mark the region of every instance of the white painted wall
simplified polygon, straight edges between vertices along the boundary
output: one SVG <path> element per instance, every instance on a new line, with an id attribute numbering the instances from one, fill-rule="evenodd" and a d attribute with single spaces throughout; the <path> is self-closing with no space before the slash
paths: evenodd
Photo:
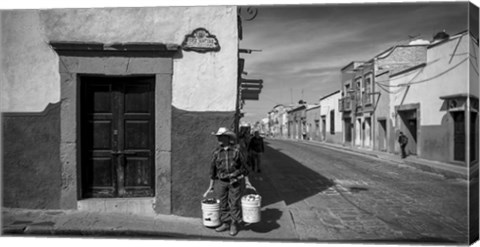
<path id="1" fill-rule="evenodd" d="M 31 111 L 35 112 L 44 110 L 48 103 L 54 103 L 60 101 L 60 81 L 58 61 L 58 57 L 54 51 L 47 45 L 48 41 L 44 33 L 44 29 L 41 22 L 40 16 L 38 11 L 6 11 L 2 13 L 2 48 L 3 52 L 2 61 L 2 83 L 1 111 Z"/>
<path id="2" fill-rule="evenodd" d="M 427 50 L 427 65 L 423 68 L 399 75 L 391 78 L 390 83 L 392 92 L 390 96 L 390 112 L 395 113 L 395 106 L 402 104 L 420 103 L 421 119 L 421 125 L 439 125 L 445 112 L 439 111 L 444 101 L 439 98 L 443 96 L 464 93 L 468 93 L 469 81 L 469 76 L 468 72 L 469 66 L 469 35 L 465 35 L 460 38 L 454 39 L 439 45 L 432 47 Z M 401 84 L 407 83 L 413 83 L 409 88 L 405 87 L 395 87 Z"/>
<path id="3" fill-rule="evenodd" d="M 3 101 L 3 100 L 6 96 L 5 89 L 6 84 L 4 83 L 6 80 L 6 75 L 4 69 L 4 59 L 0 59 L 0 110 L 1 112 Z M 0 58 L 3 58 L 4 56 L 3 48 L 1 40 L 2 41 L 3 39 L 3 27 L 2 23 L 3 17 L 2 11 L 0 11 Z M 1 135 L 1 131 L 0 129 L 0 133 Z"/>
<path id="4" fill-rule="evenodd" d="M 470 94 L 476 95 L 478 98 L 479 90 L 479 74 L 480 62 L 478 42 L 477 44 L 473 39 L 474 38 L 470 38 L 469 45 L 470 43 L 470 51 L 469 49 L 470 57 L 469 71 L 470 77 Z"/>
<path id="5" fill-rule="evenodd" d="M 120 42 L 152 42 L 181 44 L 185 35 L 190 34 L 195 28 L 203 27 L 217 37 L 222 50 L 215 53 L 182 52 L 182 57 L 174 59 L 172 86 L 172 105 L 180 109 L 191 111 L 233 111 L 235 108 L 238 38 L 236 6 L 210 6 L 204 7 L 107 8 L 103 9 L 68 9 L 3 11 L 2 16 L 2 40 L 1 45 L 4 52 L 2 59 L 2 85 L 1 110 L 21 112 L 30 111 L 42 111 L 49 102 L 54 103 L 60 101 L 60 81 L 58 71 L 58 56 L 47 44 L 51 41 L 76 41 L 109 43 Z"/>
<path id="6" fill-rule="evenodd" d="M 326 132 L 329 133 L 330 131 L 330 111 L 334 109 L 334 118 L 335 118 L 334 122 L 335 126 L 334 125 L 335 132 L 341 132 L 342 130 L 342 120 L 341 115 L 338 108 L 338 102 L 341 97 L 341 92 L 338 92 L 324 99 L 320 100 L 320 112 L 321 116 L 325 115 L 326 117 Z"/>
<path id="7" fill-rule="evenodd" d="M 310 106 L 306 111 L 306 121 L 307 133 L 311 139 L 312 138 L 316 135 L 316 124 L 315 126 L 316 121 L 320 121 L 320 108 L 319 106 L 315 106 L 315 107 Z M 318 131 L 320 132 L 320 128 Z"/>
<path id="8" fill-rule="evenodd" d="M 289 128 L 288 127 L 288 115 L 286 111 L 284 111 L 281 116 L 282 121 L 282 125 L 283 137 L 288 137 Z"/>

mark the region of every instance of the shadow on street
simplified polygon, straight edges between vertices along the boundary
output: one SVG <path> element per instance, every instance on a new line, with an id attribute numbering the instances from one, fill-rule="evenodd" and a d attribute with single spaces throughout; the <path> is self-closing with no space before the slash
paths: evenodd
<path id="1" fill-rule="evenodd" d="M 280 226 L 277 222 L 283 214 L 280 210 L 272 208 L 269 208 L 261 211 L 261 220 L 259 223 L 249 224 L 245 224 L 244 228 L 242 229 L 248 231 L 250 230 L 259 233 L 267 233 L 271 231 L 279 228 Z"/>
<path id="2" fill-rule="evenodd" d="M 262 206 L 266 206 L 283 200 L 288 205 L 292 204 L 319 193 L 333 186 L 333 181 L 321 175 L 281 152 L 281 149 L 274 149 L 265 141 L 265 152 L 262 158 L 262 173 L 253 173 L 250 175 L 254 184 L 259 194 L 262 195 Z"/>

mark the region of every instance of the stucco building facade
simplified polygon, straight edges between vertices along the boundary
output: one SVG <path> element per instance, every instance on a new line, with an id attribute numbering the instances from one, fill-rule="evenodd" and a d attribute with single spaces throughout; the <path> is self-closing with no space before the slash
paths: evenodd
<path id="1" fill-rule="evenodd" d="M 478 71 L 475 57 L 478 52 L 478 39 L 466 31 L 452 36 L 442 32 L 437 33 L 431 41 L 418 40 L 406 45 L 397 45 L 384 51 L 365 62 L 353 62 L 342 69 L 341 85 L 343 90 L 342 97 L 339 101 L 339 106 L 342 113 L 343 145 L 355 148 L 364 148 L 393 153 L 401 153 L 398 141 L 399 131 L 405 133 L 409 140 L 406 149 L 408 154 L 421 158 L 462 165 L 478 161 Z"/>
<path id="2" fill-rule="evenodd" d="M 233 128 L 237 94 L 238 32 L 236 7 L 201 7 L 116 8 L 94 9 L 16 10 L 1 12 L 2 48 L 2 89 L 3 135 L 3 206 L 10 207 L 89 210 L 145 214 L 174 214 L 188 216 L 200 216 L 199 202 L 204 191 L 208 186 L 208 169 L 211 152 L 217 143 L 210 133 L 222 126 Z M 184 49 L 188 35 L 213 49 L 200 52 Z"/>
<path id="3" fill-rule="evenodd" d="M 320 105 L 318 104 L 316 105 L 312 105 L 307 107 L 306 112 L 306 121 L 307 139 L 310 140 L 314 140 L 319 141 L 321 140 L 320 131 Z"/>
<path id="4" fill-rule="evenodd" d="M 306 134 L 306 110 L 307 106 L 305 104 L 301 104 L 287 111 L 288 117 L 288 128 L 289 138 L 292 139 L 297 139 L 302 140 L 304 139 L 304 135 L 302 134 Z"/>
<path id="5" fill-rule="evenodd" d="M 395 91 L 389 85 L 391 77 L 396 75 L 402 71 L 426 63 L 426 58 L 427 46 L 430 45 L 428 41 L 419 40 L 409 45 L 399 45 L 390 48 L 378 55 L 373 59 L 375 90 L 374 98 L 376 101 L 374 112 L 375 116 L 373 138 L 374 149 L 376 150 L 394 153 L 397 142 L 398 132 L 395 131 L 391 116 L 390 100 Z"/>
<path id="6" fill-rule="evenodd" d="M 334 92 L 320 98 L 320 130 L 321 141 L 337 144 L 341 144 L 343 139 L 342 126 L 342 116 L 339 110 L 339 105 L 338 103 L 341 97 L 341 91 L 339 90 Z"/>
<path id="7" fill-rule="evenodd" d="M 395 142 L 391 131 L 392 124 L 389 120 L 390 113 L 389 104 L 389 100 L 391 92 L 388 83 L 391 74 L 394 74 L 406 68 L 418 65 L 425 62 L 426 44 L 422 45 L 401 45 L 393 46 L 372 58 L 368 60 L 359 62 L 352 62 L 341 70 L 342 75 L 341 84 L 343 95 L 339 102 L 340 110 L 342 113 L 344 135 L 343 140 L 344 145 L 356 148 L 363 148 L 372 150 L 387 151 L 393 151 Z"/>
<path id="8" fill-rule="evenodd" d="M 284 105 L 280 104 L 275 106 L 274 106 L 272 110 L 269 113 L 269 125 L 270 133 L 272 137 L 277 138 L 283 137 L 287 135 L 287 130 L 285 126 L 285 113 L 287 109 Z"/>
<path id="9" fill-rule="evenodd" d="M 395 89 L 390 98 L 391 121 L 395 130 L 404 132 L 410 140 L 407 146 L 407 152 L 426 159 L 441 161 L 457 164 L 462 164 L 478 161 L 478 72 L 475 58 L 478 53 L 478 41 L 466 31 L 456 35 L 450 36 L 446 35 L 434 41 L 428 46 L 425 56 L 426 63 L 405 70 L 390 76 L 390 87 Z M 394 152 L 399 152 L 399 148 L 396 144 Z"/>
<path id="10" fill-rule="evenodd" d="M 289 132 L 289 120 L 288 111 L 293 108 L 292 106 L 288 105 L 284 105 L 282 110 L 278 112 L 278 115 L 279 127 L 281 135 L 277 136 L 280 138 L 289 138 L 290 133 Z"/>

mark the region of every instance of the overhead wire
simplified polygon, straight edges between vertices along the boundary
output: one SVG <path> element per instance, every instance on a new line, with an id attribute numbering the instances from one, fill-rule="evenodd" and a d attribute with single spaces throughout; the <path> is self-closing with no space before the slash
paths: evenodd
<path id="1" fill-rule="evenodd" d="M 466 60 L 469 58 L 467 56 L 467 58 L 463 60 L 454 66 L 443 72 L 439 74 L 428 79 L 423 80 L 418 82 L 410 82 L 413 84 L 424 82 L 429 80 L 434 79 L 457 67 Z M 460 37 L 457 43 L 450 59 L 449 64 L 452 61 L 454 56 L 467 55 L 467 53 L 463 54 L 456 54 L 459 44 L 462 38 L 463 37 Z M 383 82 L 390 82 L 390 80 L 383 80 L 379 81 L 375 80 L 375 83 L 387 87 L 402 87 L 406 85 L 398 85 L 384 84 L 380 84 Z M 478 63 L 477 59 L 476 54 L 471 54 L 469 55 L 474 57 L 476 63 Z M 398 77 L 399 78 L 405 77 L 409 75 L 410 74 L 405 74 Z M 433 63 L 437 61 L 434 61 L 427 64 L 426 65 L 432 64 Z M 476 68 L 475 70 L 478 75 L 478 71 Z"/>
<path id="2" fill-rule="evenodd" d="M 391 91 L 387 89 L 382 86 L 379 85 L 379 89 L 380 88 L 386 92 L 390 94 L 396 94 L 403 90 L 403 88 L 399 88 L 395 91 Z"/>
<path id="3" fill-rule="evenodd" d="M 473 63 L 470 59 L 470 62 L 474 71 L 475 71 L 478 76 L 479 74 L 479 72 L 476 65 L 474 64 Z"/>
<path id="4" fill-rule="evenodd" d="M 436 75 L 429 78 L 418 81 L 406 83 L 404 84 L 398 84 L 398 86 L 403 87 L 405 86 L 417 84 L 427 82 L 437 78 L 449 72 L 468 60 L 468 58 L 465 58 L 454 66 Z"/>
<path id="5" fill-rule="evenodd" d="M 479 63 L 478 65 L 478 60 L 477 55 L 478 51 L 474 52 L 473 51 L 473 55 L 472 53 L 468 54 L 473 58 L 470 60 L 470 62 L 473 68 L 477 75 L 479 75 L 478 67 Z M 472 59 L 476 60 L 475 61 L 475 64 L 473 64 Z"/>
<path id="6" fill-rule="evenodd" d="M 430 81 L 444 75 L 445 74 L 451 71 L 459 66 L 463 63 L 467 61 L 469 58 L 467 57 L 455 65 L 433 76 L 426 79 L 421 80 L 417 81 L 413 81 L 416 77 L 417 76 L 422 72 L 424 68 L 423 67 L 414 78 L 407 83 L 403 83 L 395 85 L 389 84 L 383 84 L 378 82 L 374 82 L 378 85 L 384 86 L 387 87 L 405 87 L 411 85 L 418 84 Z M 387 80 L 379 82 L 390 82 L 391 80 L 385 81 Z"/>

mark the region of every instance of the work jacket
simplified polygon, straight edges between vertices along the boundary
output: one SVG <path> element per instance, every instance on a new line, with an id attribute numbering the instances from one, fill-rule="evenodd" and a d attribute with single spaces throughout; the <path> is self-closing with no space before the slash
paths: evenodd
<path id="1" fill-rule="evenodd" d="M 249 145 L 248 149 L 251 150 L 252 150 L 258 153 L 264 152 L 264 145 L 263 138 L 261 137 L 253 137 L 250 142 Z"/>
<path id="2" fill-rule="evenodd" d="M 210 170 L 210 178 L 213 179 L 227 180 L 241 177 L 241 175 L 246 176 L 248 175 L 248 170 L 245 164 L 245 159 L 240 149 L 239 144 L 234 146 L 230 145 L 223 147 L 218 147 L 213 153 L 211 165 Z"/>

